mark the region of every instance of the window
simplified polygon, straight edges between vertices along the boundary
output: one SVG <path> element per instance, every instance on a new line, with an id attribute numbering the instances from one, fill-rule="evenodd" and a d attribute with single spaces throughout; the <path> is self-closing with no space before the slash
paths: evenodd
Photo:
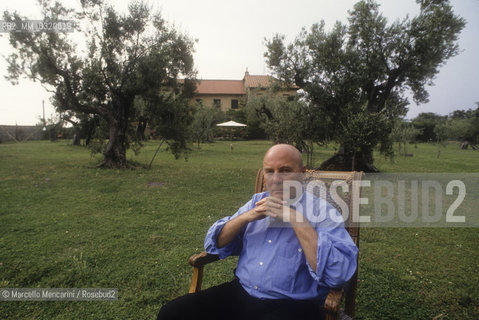
<path id="1" fill-rule="evenodd" d="M 238 100 L 236 99 L 232 99 L 231 102 L 231 109 L 238 109 Z"/>
<path id="2" fill-rule="evenodd" d="M 220 108 L 221 106 L 221 99 L 214 99 L 213 104 L 215 107 Z"/>

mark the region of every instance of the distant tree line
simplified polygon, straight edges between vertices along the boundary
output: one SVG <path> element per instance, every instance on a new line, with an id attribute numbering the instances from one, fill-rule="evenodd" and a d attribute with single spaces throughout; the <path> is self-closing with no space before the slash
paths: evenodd
<path id="1" fill-rule="evenodd" d="M 447 115 L 443 116 L 433 113 L 420 113 L 418 116 L 411 120 L 411 125 L 419 131 L 416 138 L 419 142 L 436 142 L 446 136 L 447 139 L 474 144 L 479 144 L 479 102 L 478 102 L 475 109 L 460 110 L 456 110 Z"/>

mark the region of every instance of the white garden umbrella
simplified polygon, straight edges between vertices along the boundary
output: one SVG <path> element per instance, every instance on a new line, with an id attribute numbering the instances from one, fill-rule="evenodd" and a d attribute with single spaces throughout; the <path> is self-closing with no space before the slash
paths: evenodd
<path id="1" fill-rule="evenodd" d="M 233 121 L 228 121 L 226 122 L 217 124 L 217 126 L 222 127 L 230 128 L 230 139 L 233 140 L 233 128 L 241 127 L 245 127 L 246 125 L 247 124 L 243 124 Z"/>
<path id="2" fill-rule="evenodd" d="M 245 127 L 246 125 L 247 124 L 243 124 L 233 121 L 230 121 L 226 122 L 217 124 L 217 126 L 224 127 Z"/>

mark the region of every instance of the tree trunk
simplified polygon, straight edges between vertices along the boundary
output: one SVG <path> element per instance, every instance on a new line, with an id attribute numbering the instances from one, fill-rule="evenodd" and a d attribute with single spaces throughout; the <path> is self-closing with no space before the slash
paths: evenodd
<path id="1" fill-rule="evenodd" d="M 72 144 L 76 146 L 79 146 L 81 144 L 81 140 L 79 134 L 76 134 L 76 132 L 73 136 L 73 140 Z"/>
<path id="2" fill-rule="evenodd" d="M 137 130 L 137 139 L 140 141 L 145 141 L 147 140 L 145 136 L 145 131 L 147 127 L 147 119 L 141 116 L 140 116 L 138 121 Z"/>
<path id="3" fill-rule="evenodd" d="M 323 162 L 317 170 L 334 171 L 350 171 L 379 172 L 379 171 L 373 164 L 373 160 L 372 153 L 354 152 L 350 150 L 345 150 L 344 146 L 341 146 L 339 152 Z"/>
<path id="4" fill-rule="evenodd" d="M 314 145 L 312 140 L 310 140 L 305 143 L 304 153 L 305 152 L 307 156 L 307 161 L 306 166 L 308 169 L 313 168 L 313 153 Z"/>
<path id="5" fill-rule="evenodd" d="M 101 165 L 102 167 L 115 168 L 127 168 L 126 149 L 125 145 L 126 143 L 126 134 L 129 118 L 128 114 L 129 108 L 128 103 L 121 101 L 117 103 L 114 113 L 110 116 L 109 125 L 110 123 L 109 132 L 109 140 L 103 153 L 104 157 L 104 161 Z"/>
<path id="6" fill-rule="evenodd" d="M 88 127 L 87 134 L 85 140 L 85 144 L 87 147 L 90 143 L 95 129 L 96 128 L 92 125 Z"/>

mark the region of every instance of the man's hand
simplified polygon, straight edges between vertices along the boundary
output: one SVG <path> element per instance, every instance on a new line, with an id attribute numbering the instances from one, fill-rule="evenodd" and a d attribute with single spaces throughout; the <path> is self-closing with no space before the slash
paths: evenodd
<path id="1" fill-rule="evenodd" d="M 230 243 L 239 232 L 249 223 L 254 221 L 263 219 L 269 216 L 278 219 L 282 219 L 285 217 L 284 212 L 288 214 L 286 220 L 290 217 L 292 211 L 289 207 L 285 207 L 286 202 L 274 197 L 267 197 L 257 202 L 254 208 L 234 218 L 226 223 L 217 238 L 217 242 L 219 249 Z"/>
<path id="2" fill-rule="evenodd" d="M 259 201 L 255 204 L 256 206 L 253 210 L 264 217 L 269 216 L 273 218 L 281 220 L 284 222 L 290 223 L 294 226 L 298 226 L 305 223 L 306 221 L 301 213 L 291 208 L 287 204 L 287 202 L 275 197 L 267 197 Z"/>
<path id="3" fill-rule="evenodd" d="M 275 197 L 267 197 L 262 199 L 255 204 L 256 207 L 252 210 L 259 215 L 264 217 L 269 216 L 276 219 L 280 219 L 286 222 L 289 222 L 294 211 L 287 206 L 287 202 Z"/>
<path id="4" fill-rule="evenodd" d="M 235 218 L 227 222 L 218 236 L 217 241 L 219 249 L 229 244 L 240 231 L 244 227 L 249 223 L 254 221 L 263 219 L 269 216 L 276 219 L 282 219 L 283 222 L 290 222 L 302 247 L 307 260 L 312 269 L 316 271 L 317 242 L 319 238 L 314 228 L 303 218 L 302 214 L 288 207 L 286 202 L 278 198 L 270 196 L 262 199 L 256 203 L 254 208 Z"/>

